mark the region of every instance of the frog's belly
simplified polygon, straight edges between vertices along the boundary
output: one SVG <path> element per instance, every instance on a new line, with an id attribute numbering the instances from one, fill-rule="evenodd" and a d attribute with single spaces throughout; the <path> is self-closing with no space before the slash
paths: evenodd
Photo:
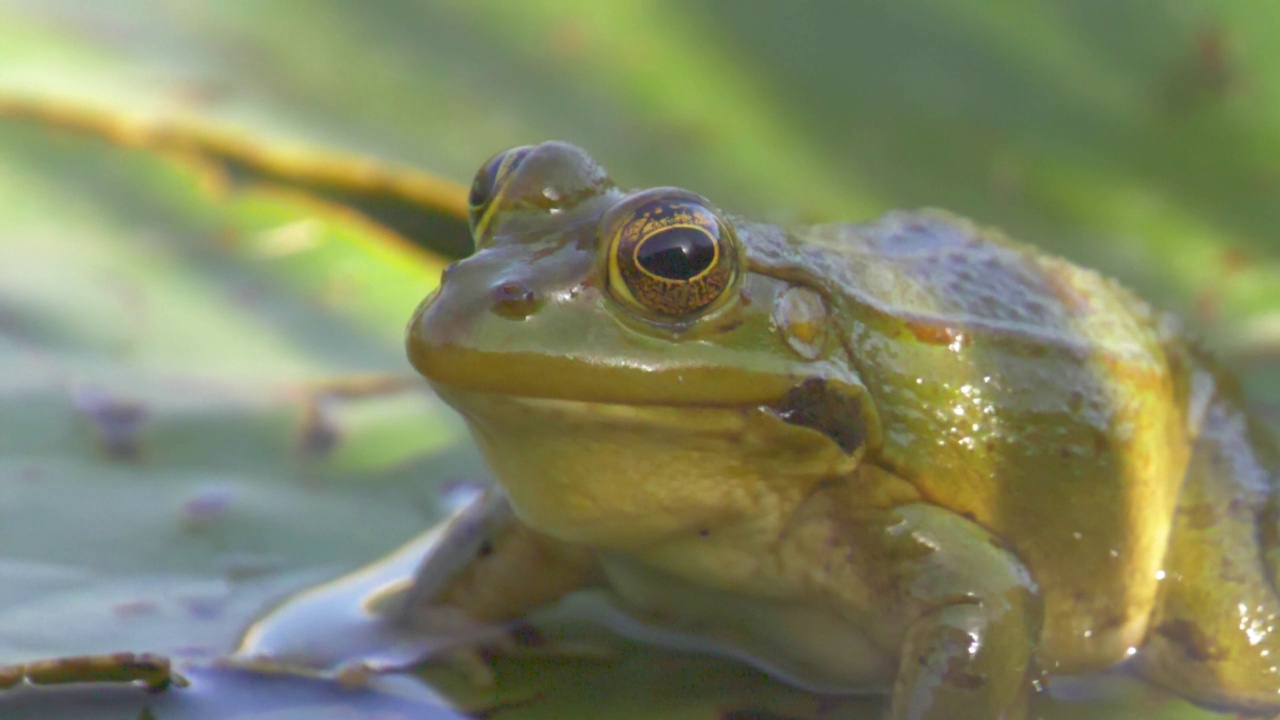
<path id="1" fill-rule="evenodd" d="M 817 603 L 748 597 L 698 586 L 634 562 L 608 559 L 602 561 L 620 612 L 603 622 L 619 634 L 664 647 L 731 657 L 751 665 L 780 680 L 815 692 L 848 694 L 887 691 L 896 672 L 896 661 L 872 644 L 859 628 Z"/>

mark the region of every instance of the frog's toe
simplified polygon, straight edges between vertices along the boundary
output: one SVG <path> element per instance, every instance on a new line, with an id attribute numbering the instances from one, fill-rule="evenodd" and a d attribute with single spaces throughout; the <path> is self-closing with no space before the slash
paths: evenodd
<path id="1" fill-rule="evenodd" d="M 491 661 L 484 651 L 476 647 L 462 647 L 456 648 L 440 658 L 440 662 L 465 678 L 468 683 L 475 689 L 490 689 L 496 686 L 496 676 Z"/>

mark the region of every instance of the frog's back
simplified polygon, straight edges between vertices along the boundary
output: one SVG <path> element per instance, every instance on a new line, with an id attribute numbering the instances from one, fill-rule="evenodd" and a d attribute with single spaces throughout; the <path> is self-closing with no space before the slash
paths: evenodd
<path id="1" fill-rule="evenodd" d="M 870 460 L 911 481 L 930 502 L 971 518 L 1009 541 L 1046 592 L 1046 659 L 1067 669 L 1106 666 L 1142 640 L 1187 458 L 1186 385 L 1177 332 L 1135 296 L 1104 276 L 983 230 L 948 214 L 931 212 L 894 213 L 873 224 L 817 226 L 762 251 L 760 265 L 785 265 L 822 285 L 842 320 L 847 352 L 875 401 L 883 431 L 884 445 Z"/>

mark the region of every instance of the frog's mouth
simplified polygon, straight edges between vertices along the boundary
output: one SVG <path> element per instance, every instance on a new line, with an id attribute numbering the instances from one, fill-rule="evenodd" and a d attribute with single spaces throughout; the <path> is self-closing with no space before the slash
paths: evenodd
<path id="1" fill-rule="evenodd" d="M 492 352 L 454 346 L 410 352 L 414 367 L 434 385 L 518 397 L 555 399 L 623 405 L 747 407 L 779 401 L 806 376 L 773 372 L 768 369 L 685 363 L 669 358 L 655 358 L 651 361 L 565 355 L 549 355 L 523 351 Z M 814 373 L 821 373 L 824 368 L 815 363 Z"/>
<path id="2" fill-rule="evenodd" d="M 532 408 L 538 400 L 578 403 L 582 408 L 625 409 L 634 417 L 643 416 L 643 408 L 651 408 L 656 416 L 662 410 L 723 409 L 738 413 L 761 412 L 772 414 L 787 423 L 820 432 L 849 455 L 878 443 L 878 424 L 861 387 L 820 374 L 803 376 L 755 371 L 748 369 L 664 364 L 652 367 L 637 363 L 609 365 L 562 357 L 551 357 L 529 353 L 507 353 L 500 356 L 454 348 L 450 352 L 415 357 L 415 364 L 442 396 L 479 395 L 506 397 Z M 465 415 L 465 403 L 450 403 Z M 821 372 L 828 368 L 817 362 L 812 369 Z"/>

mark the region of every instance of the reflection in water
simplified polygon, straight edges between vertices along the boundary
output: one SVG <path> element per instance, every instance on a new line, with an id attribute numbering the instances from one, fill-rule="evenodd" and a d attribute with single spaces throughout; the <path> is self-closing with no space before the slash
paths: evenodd
<path id="1" fill-rule="evenodd" d="M 268 611 L 247 629 L 230 661 L 243 664 L 267 663 L 322 675 L 347 675 L 358 670 L 373 673 L 401 671 L 428 657 L 444 655 L 454 648 L 495 640 L 503 634 L 501 628 L 451 636 L 417 631 L 398 621 L 397 614 L 414 572 L 424 557 L 432 553 L 443 536 L 438 527 L 419 536 L 381 560 L 332 581 L 301 591 Z"/>
<path id="2" fill-rule="evenodd" d="M 185 720 L 221 720 L 238 717 L 256 717 L 305 718 L 312 720 L 363 718 L 411 718 L 423 720 L 470 720 L 473 716 L 462 710 L 454 708 L 427 685 L 410 676 L 382 676 L 370 679 L 369 684 L 356 689 L 326 680 L 289 675 L 270 675 L 236 668 L 206 667 L 191 671 L 192 687 L 187 691 L 157 697 L 149 707 L 152 715 L 159 720 L 177 716 Z"/>

